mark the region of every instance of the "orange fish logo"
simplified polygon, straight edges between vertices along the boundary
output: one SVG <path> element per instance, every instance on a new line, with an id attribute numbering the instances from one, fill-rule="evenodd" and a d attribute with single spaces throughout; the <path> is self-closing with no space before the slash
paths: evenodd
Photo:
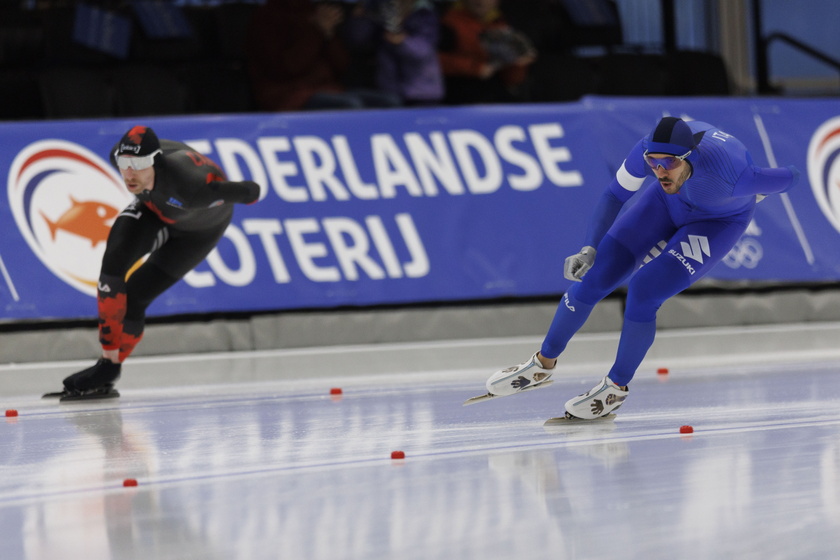
<path id="1" fill-rule="evenodd" d="M 48 139 L 35 142 L 21 149 L 12 162 L 8 172 L 7 189 L 9 205 L 19 231 L 34 254 L 57 277 L 82 293 L 95 298 L 98 278 L 109 232 L 121 209 L 135 199 L 126 189 L 120 175 L 103 158 L 84 146 L 64 140 Z"/>
<path id="2" fill-rule="evenodd" d="M 99 243 L 106 241 L 113 221 L 118 213 L 118 209 L 97 201 L 88 201 L 80 202 L 70 196 L 71 207 L 56 220 L 52 221 L 41 211 L 41 215 L 48 226 L 52 239 L 55 240 L 57 231 L 62 230 L 89 240 L 93 248 Z"/>

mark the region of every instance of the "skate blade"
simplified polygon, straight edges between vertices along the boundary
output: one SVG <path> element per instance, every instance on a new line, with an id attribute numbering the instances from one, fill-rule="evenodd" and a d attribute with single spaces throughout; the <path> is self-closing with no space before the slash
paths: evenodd
<path id="1" fill-rule="evenodd" d="M 109 399 L 120 397 L 120 393 L 115 389 L 111 389 L 107 391 L 99 391 L 86 394 L 71 394 L 65 391 L 44 394 L 41 398 L 57 398 L 62 403 Z"/>
<path id="2" fill-rule="evenodd" d="M 104 392 L 96 392 L 78 395 L 66 395 L 60 398 L 61 403 L 109 399 L 120 397 L 120 393 L 115 389 L 111 389 Z"/>
<path id="3" fill-rule="evenodd" d="M 544 388 L 552 384 L 553 380 L 549 379 L 540 383 L 533 385 L 527 387 L 509 395 L 497 395 L 490 393 L 469 398 L 463 404 L 463 406 L 467 406 L 495 398 L 497 398 L 519 394 L 527 391 Z"/>
<path id="4" fill-rule="evenodd" d="M 616 418 L 616 414 L 611 413 L 604 416 L 593 419 L 584 419 L 572 416 L 566 416 L 551 418 L 545 421 L 544 426 L 550 426 L 574 424 L 580 425 L 585 424 L 598 423 L 608 421 L 612 421 Z"/>

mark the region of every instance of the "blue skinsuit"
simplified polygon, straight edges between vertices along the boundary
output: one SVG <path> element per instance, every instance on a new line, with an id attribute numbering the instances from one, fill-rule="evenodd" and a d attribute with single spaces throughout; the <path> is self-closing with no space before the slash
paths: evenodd
<path id="1" fill-rule="evenodd" d="M 689 122 L 696 146 L 688 157 L 692 172 L 678 193 L 669 196 L 655 183 L 640 194 L 638 202 L 616 220 L 619 211 L 654 173 L 644 160 L 649 138 L 643 138 L 633 148 L 597 205 L 584 245 L 598 248 L 596 261 L 581 281 L 570 288 L 559 305 L 540 352 L 544 357 L 555 358 L 564 350 L 569 340 L 586 321 L 594 305 L 630 278 L 623 325 L 616 360 L 609 373 L 610 380 L 621 386 L 628 384 L 654 340 L 656 313 L 664 301 L 689 287 L 707 273 L 729 252 L 745 231 L 753 215 L 757 195 L 784 192 L 795 185 L 799 175 L 795 168 L 762 168 L 755 166 L 744 145 L 735 138 L 706 123 Z M 640 268 L 645 257 L 662 241 L 667 242 L 661 254 Z"/>

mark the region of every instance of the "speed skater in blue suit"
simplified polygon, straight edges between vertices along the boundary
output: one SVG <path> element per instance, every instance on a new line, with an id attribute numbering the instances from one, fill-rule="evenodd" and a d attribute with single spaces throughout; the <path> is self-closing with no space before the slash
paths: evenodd
<path id="1" fill-rule="evenodd" d="M 626 308 L 615 362 L 606 376 L 588 392 L 565 402 L 565 418 L 591 420 L 608 416 L 626 401 L 629 384 L 655 338 L 657 311 L 664 302 L 699 280 L 727 255 L 748 227 L 757 203 L 766 196 L 787 191 L 797 183 L 800 173 L 795 167 L 767 168 L 756 166 L 744 145 L 736 138 L 707 123 L 666 116 L 634 146 L 597 203 L 581 251 L 565 259 L 564 277 L 575 282 L 562 298 L 541 347 L 527 362 L 494 373 L 485 384 L 491 396 L 509 395 L 544 384 L 557 369 L 557 359 L 575 333 L 582 327 L 596 304 L 620 286 L 627 282 Z M 652 175 L 659 185 L 639 192 L 638 201 L 619 216 L 624 204 L 639 191 Z M 654 247 L 662 252 L 644 264 Z"/>

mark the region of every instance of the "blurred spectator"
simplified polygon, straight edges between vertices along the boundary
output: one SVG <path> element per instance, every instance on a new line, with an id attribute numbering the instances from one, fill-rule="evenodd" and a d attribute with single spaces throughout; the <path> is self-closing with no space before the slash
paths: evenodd
<path id="1" fill-rule="evenodd" d="M 305 109 L 331 109 L 398 106 L 400 101 L 391 95 L 374 91 L 360 90 L 347 91 L 344 80 L 350 61 L 349 53 L 338 30 L 345 18 L 344 7 L 339 3 L 314 0 L 270 0 L 255 10 L 250 24 L 248 38 L 248 63 L 258 108 L 267 111 L 289 111 Z"/>
<path id="2" fill-rule="evenodd" d="M 536 51 L 531 41 L 506 23 L 499 9 L 499 0 L 463 0 L 453 5 L 441 19 L 442 33 L 439 56 L 445 79 L 447 104 L 510 102 L 520 100 L 518 89 L 526 79 L 528 67 L 536 58 Z"/>
<path id="3" fill-rule="evenodd" d="M 426 105 L 438 103 L 443 99 L 443 79 L 437 54 L 437 46 L 439 35 L 439 20 L 434 7 L 429 0 L 367 0 L 358 3 L 353 16 L 349 19 L 346 29 L 347 42 L 354 48 L 372 51 L 376 61 L 375 80 L 379 90 L 395 94 L 407 105 Z"/>

